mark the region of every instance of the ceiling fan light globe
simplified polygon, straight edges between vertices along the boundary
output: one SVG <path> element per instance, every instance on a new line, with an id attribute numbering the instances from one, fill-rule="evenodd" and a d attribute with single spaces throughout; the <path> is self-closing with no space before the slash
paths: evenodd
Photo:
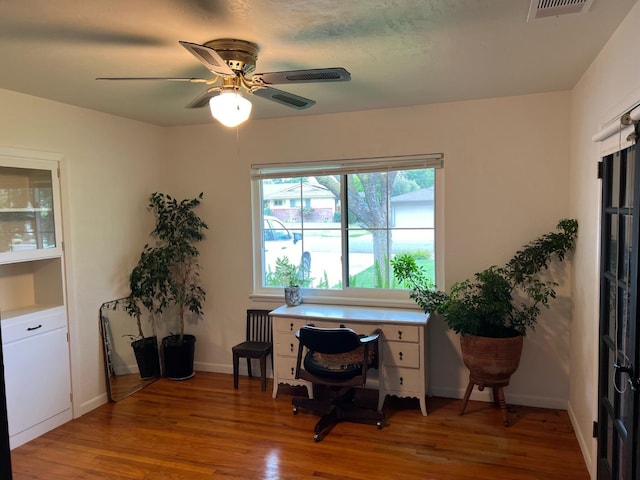
<path id="1" fill-rule="evenodd" d="M 209 104 L 212 116 L 221 123 L 228 127 L 234 127 L 241 124 L 249 118 L 252 107 L 252 103 L 237 92 L 224 92 L 211 98 Z"/>

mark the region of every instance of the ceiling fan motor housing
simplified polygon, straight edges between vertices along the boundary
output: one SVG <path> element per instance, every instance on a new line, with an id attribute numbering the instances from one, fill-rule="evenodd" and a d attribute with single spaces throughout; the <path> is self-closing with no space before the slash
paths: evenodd
<path id="1" fill-rule="evenodd" d="M 241 72 L 246 75 L 254 71 L 257 61 L 258 47 L 255 43 L 243 40 L 226 38 L 208 41 L 204 46 L 214 49 L 229 66 L 232 70 Z"/>

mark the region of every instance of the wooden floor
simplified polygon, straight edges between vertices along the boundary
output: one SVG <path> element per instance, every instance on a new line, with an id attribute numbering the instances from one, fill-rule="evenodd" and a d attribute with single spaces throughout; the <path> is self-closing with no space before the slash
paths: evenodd
<path id="1" fill-rule="evenodd" d="M 13 479 L 56 479 L 208 479 L 212 478 L 285 480 L 316 479 L 334 480 L 445 479 L 449 480 L 588 479 L 588 474 L 566 412 L 515 406 L 511 412 L 514 424 L 508 428 L 503 426 L 500 412 L 484 402 L 470 402 L 465 415 L 459 417 L 460 399 L 428 398 L 429 417 L 421 416 L 417 400 L 389 398 L 385 403 L 386 425 L 381 431 L 370 425 L 340 423 L 319 444 L 313 441 L 312 429 L 317 417 L 307 412 L 292 413 L 291 398 L 304 390 L 281 386 L 278 399 L 271 399 L 271 390 L 261 392 L 259 378 L 240 377 L 240 389 L 234 391 L 232 375 L 199 372 L 191 380 L 176 382 L 162 379 L 122 401 L 105 405 L 12 451 Z M 369 391 L 361 394 L 363 400 L 375 402 Z"/>

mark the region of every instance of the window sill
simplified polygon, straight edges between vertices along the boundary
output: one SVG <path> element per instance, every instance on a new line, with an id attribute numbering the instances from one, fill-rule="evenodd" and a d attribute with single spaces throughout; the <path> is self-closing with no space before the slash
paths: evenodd
<path id="1" fill-rule="evenodd" d="M 327 305 L 367 306 L 394 308 L 404 308 L 420 310 L 417 304 L 412 300 L 408 298 L 404 299 L 393 299 L 357 297 L 305 295 L 303 291 L 303 303 Z M 284 304 L 284 296 L 281 294 L 259 293 L 252 293 L 248 295 L 250 299 L 257 302 L 266 302 Z"/>

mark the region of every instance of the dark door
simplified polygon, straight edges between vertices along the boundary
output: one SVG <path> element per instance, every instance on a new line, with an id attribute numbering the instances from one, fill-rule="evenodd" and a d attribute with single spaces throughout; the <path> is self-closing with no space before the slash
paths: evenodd
<path id="1" fill-rule="evenodd" d="M 598 480 L 640 480 L 638 456 L 638 401 L 640 386 L 637 378 L 640 371 L 638 353 L 638 259 L 640 223 L 640 168 L 636 168 L 636 159 L 640 159 L 637 145 L 605 157 L 601 165 L 602 189 L 600 304 L 598 434 Z"/>
<path id="2" fill-rule="evenodd" d="M 9 435 L 6 405 L 6 401 L 4 377 L 4 370 L 2 348 L 2 343 L 1 328 L 0 330 L 0 478 L 8 480 L 12 478 L 12 473 L 10 453 Z"/>

